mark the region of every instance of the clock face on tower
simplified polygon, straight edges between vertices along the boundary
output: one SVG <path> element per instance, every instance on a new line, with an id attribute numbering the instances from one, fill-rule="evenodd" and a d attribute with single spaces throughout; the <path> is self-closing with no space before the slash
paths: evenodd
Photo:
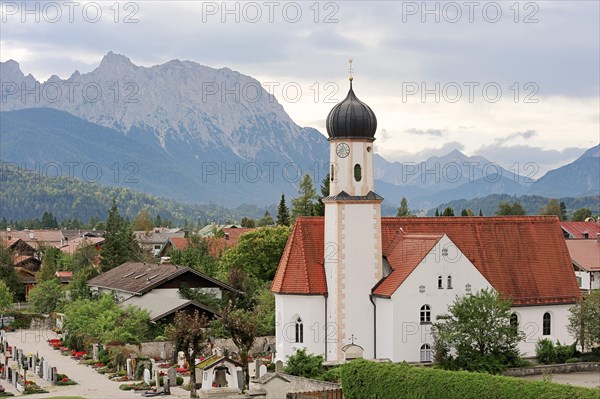
<path id="1" fill-rule="evenodd" d="M 337 157 L 344 158 L 348 156 L 350 152 L 350 148 L 348 144 L 346 143 L 341 143 L 337 145 L 336 150 Z"/>

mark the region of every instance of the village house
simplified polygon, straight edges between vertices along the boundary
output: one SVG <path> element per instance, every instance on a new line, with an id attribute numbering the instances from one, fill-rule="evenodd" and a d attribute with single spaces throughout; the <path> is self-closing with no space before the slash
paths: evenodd
<path id="1" fill-rule="evenodd" d="M 167 228 L 161 227 L 146 231 L 134 231 L 134 235 L 143 250 L 149 252 L 154 256 L 158 256 L 167 241 L 172 238 L 185 238 L 185 232 L 179 228 Z"/>
<path id="2" fill-rule="evenodd" d="M 566 239 L 589 239 L 596 240 L 598 235 L 600 234 L 600 222 L 594 221 L 574 222 L 563 221 L 561 224 L 561 228 Z"/>
<path id="3" fill-rule="evenodd" d="M 566 240 L 566 244 L 570 255 L 579 287 L 586 292 L 592 289 L 600 289 L 600 233 L 596 240 L 589 240 L 585 239 L 579 240 Z"/>
<path id="4" fill-rule="evenodd" d="M 217 298 L 221 298 L 224 291 L 239 293 L 239 291 L 229 285 L 186 266 L 180 266 L 168 264 L 153 264 L 138 262 L 127 262 L 89 280 L 88 283 L 92 290 L 100 294 L 110 293 L 116 297 L 120 305 L 124 307 L 134 305 L 149 311 L 152 321 L 162 320 L 172 321 L 175 312 L 196 310 L 210 318 L 216 315 L 214 311 L 202 304 L 181 298 L 178 291 L 182 288 L 197 288 L 203 292 L 212 294 Z"/>
<path id="5" fill-rule="evenodd" d="M 387 359 L 397 362 L 431 362 L 433 345 L 431 326 L 438 315 L 446 313 L 456 297 L 473 294 L 483 289 L 493 289 L 513 302 L 512 322 L 525 333 L 527 339 L 518 346 L 524 356 L 535 356 L 535 343 L 540 338 L 570 342 L 574 341 L 567 330 L 569 308 L 581 297 L 558 218 L 552 216 L 490 217 L 381 218 L 382 197 L 376 194 L 374 185 L 373 150 L 377 122 L 374 112 L 354 95 L 351 82 L 348 96 L 331 110 L 326 122 L 330 145 L 330 195 L 324 199 L 325 217 L 298 217 L 289 237 L 271 288 L 276 300 L 276 359 L 284 361 L 298 349 L 303 348 L 332 362 L 341 362 L 348 358 Z"/>

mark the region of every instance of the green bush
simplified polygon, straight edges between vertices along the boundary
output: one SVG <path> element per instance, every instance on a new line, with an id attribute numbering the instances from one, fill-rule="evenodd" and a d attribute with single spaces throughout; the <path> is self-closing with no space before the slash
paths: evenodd
<path id="1" fill-rule="evenodd" d="M 179 376 L 177 376 L 176 381 L 176 385 L 179 386 L 183 385 L 184 380 L 183 377 Z"/>
<path id="2" fill-rule="evenodd" d="M 536 355 L 539 362 L 543 364 L 565 363 L 569 359 L 577 357 L 581 355 L 576 348 L 576 343 L 569 345 L 561 345 L 560 341 L 557 341 L 556 346 L 550 339 L 540 339 L 536 345 Z"/>
<path id="3" fill-rule="evenodd" d="M 342 366 L 342 385 L 345 399 L 363 399 L 367 398 L 388 399 L 410 399 L 433 398 L 456 399 L 477 399 L 491 397 L 495 399 L 538 399 L 542 398 L 563 399 L 600 399 L 600 390 L 576 387 L 545 382 L 533 381 L 528 381 L 516 378 L 497 376 L 481 373 L 461 371 L 448 371 L 423 367 L 415 367 L 403 364 L 379 363 L 363 360 L 356 360 Z"/>
<path id="4" fill-rule="evenodd" d="M 288 358 L 284 371 L 288 374 L 308 378 L 315 378 L 321 375 L 323 371 L 322 362 L 323 364 L 324 356 L 309 354 L 304 347 L 303 349 L 297 350 Z"/>

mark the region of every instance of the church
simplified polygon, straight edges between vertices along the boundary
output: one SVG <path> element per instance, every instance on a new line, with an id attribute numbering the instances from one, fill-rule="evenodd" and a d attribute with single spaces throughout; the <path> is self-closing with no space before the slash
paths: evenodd
<path id="1" fill-rule="evenodd" d="M 520 346 L 522 356 L 535 356 L 535 345 L 540 337 L 571 344 L 574 340 L 567 331 L 569 308 L 581 297 L 558 218 L 545 216 L 491 217 L 425 217 L 405 218 L 381 216 L 382 197 L 375 192 L 373 162 L 377 118 L 370 107 L 358 99 L 353 90 L 351 76 L 348 96 L 330 111 L 326 121 L 330 151 L 330 194 L 324 200 L 325 217 L 301 217 L 296 220 L 282 256 L 271 289 L 276 301 L 276 359 L 284 361 L 298 349 L 306 348 L 308 352 L 323 356 L 327 362 L 338 362 L 358 358 L 431 363 L 433 346 L 431 327 L 437 316 L 446 312 L 457 296 L 469 295 L 486 288 L 495 290 L 513 301 L 511 321 L 527 336 Z"/>

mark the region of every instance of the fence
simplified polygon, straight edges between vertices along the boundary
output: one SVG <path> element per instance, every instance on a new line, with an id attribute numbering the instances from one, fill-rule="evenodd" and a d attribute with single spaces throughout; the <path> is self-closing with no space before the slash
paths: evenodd
<path id="1" fill-rule="evenodd" d="M 286 399 L 343 399 L 343 394 L 341 388 L 338 389 L 319 391 L 304 392 L 294 393 L 287 393 Z"/>

